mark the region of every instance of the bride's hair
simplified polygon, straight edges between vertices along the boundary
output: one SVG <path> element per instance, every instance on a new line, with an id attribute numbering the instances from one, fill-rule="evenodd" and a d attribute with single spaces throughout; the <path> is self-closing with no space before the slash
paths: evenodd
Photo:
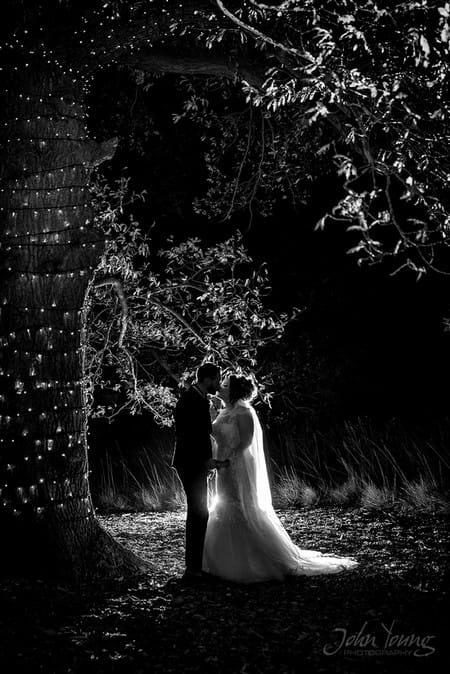
<path id="1" fill-rule="evenodd" d="M 229 395 L 230 403 L 233 404 L 239 400 L 250 401 L 256 397 L 257 389 L 255 382 L 251 377 L 239 375 L 235 375 L 231 374 L 229 378 Z"/>

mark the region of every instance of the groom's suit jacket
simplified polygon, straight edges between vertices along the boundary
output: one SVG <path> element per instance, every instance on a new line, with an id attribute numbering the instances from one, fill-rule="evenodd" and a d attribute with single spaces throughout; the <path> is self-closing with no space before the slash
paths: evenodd
<path id="1" fill-rule="evenodd" d="M 182 393 L 176 405 L 174 416 L 175 421 L 176 441 L 172 462 L 172 466 L 181 474 L 193 476 L 206 472 L 205 462 L 212 457 L 212 449 L 211 440 L 212 426 L 209 409 L 209 401 L 203 394 L 192 385 L 188 390 Z"/>

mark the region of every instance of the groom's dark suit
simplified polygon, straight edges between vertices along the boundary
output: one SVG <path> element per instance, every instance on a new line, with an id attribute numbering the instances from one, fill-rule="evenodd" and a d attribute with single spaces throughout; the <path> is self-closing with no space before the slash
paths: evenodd
<path id="1" fill-rule="evenodd" d="M 211 438 L 212 428 L 209 409 L 209 402 L 206 396 L 194 385 L 181 394 L 175 409 L 176 445 L 171 465 L 176 469 L 185 490 L 187 502 L 186 537 L 186 569 L 190 571 L 201 571 L 204 542 L 208 518 L 207 495 L 207 478 L 208 470 L 205 464 L 212 456 Z"/>

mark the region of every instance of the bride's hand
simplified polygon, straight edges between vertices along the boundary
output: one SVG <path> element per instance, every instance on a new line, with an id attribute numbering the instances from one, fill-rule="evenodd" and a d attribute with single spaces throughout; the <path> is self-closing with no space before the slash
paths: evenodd
<path id="1" fill-rule="evenodd" d="M 220 470 L 229 466 L 230 464 L 230 460 L 228 459 L 221 461 L 216 461 L 216 469 L 219 470 Z"/>
<path id="2" fill-rule="evenodd" d="M 214 421 L 217 417 L 223 408 L 224 406 L 222 399 L 217 396 L 210 396 L 210 412 L 211 420 Z"/>
<path id="3" fill-rule="evenodd" d="M 217 411 L 219 411 L 224 408 L 224 403 L 221 397 L 217 395 L 210 395 L 210 403 L 213 408 Z"/>
<path id="4" fill-rule="evenodd" d="M 220 460 L 212 458 L 207 460 L 205 466 L 208 471 L 211 471 L 215 469 L 220 470 L 221 468 L 228 467 L 230 463 L 229 459 L 224 460 Z"/>

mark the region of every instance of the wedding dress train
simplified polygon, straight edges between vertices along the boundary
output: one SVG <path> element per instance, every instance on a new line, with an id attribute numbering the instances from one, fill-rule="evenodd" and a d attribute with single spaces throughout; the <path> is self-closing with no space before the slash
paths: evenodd
<path id="1" fill-rule="evenodd" d="M 214 445 L 214 459 L 230 459 L 230 465 L 217 471 L 215 478 L 215 494 L 209 504 L 209 516 L 203 554 L 203 569 L 212 574 L 228 580 L 245 583 L 258 582 L 273 579 L 282 579 L 287 575 L 314 575 L 336 573 L 356 567 L 358 562 L 350 558 L 333 556 L 315 551 L 302 549 L 295 545 L 282 525 L 273 508 L 264 454 L 262 430 L 256 412 L 249 403 L 238 401 L 233 408 L 222 410 L 213 425 Z M 236 451 L 239 441 L 238 415 L 250 412 L 253 418 L 254 430 L 251 446 L 243 451 Z"/>

